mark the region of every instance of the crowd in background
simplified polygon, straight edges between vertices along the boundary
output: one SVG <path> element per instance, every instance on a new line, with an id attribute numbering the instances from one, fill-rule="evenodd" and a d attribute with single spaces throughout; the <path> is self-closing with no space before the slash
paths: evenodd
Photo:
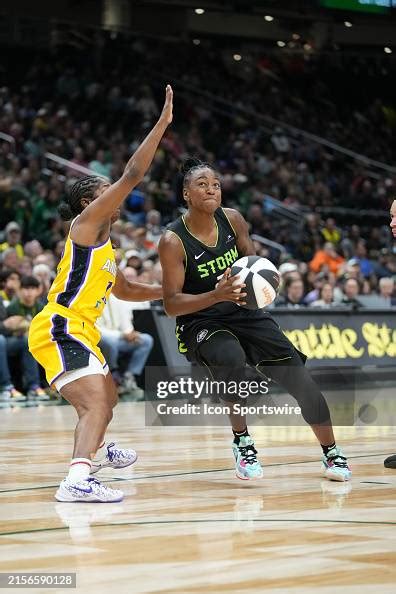
<path id="1" fill-rule="evenodd" d="M 121 219 L 111 229 L 118 265 L 130 278 L 152 283 L 162 281 L 156 246 L 165 226 L 183 211 L 180 166 L 184 158 L 194 155 L 213 165 L 221 174 L 224 206 L 237 208 L 247 219 L 251 232 L 281 245 L 256 243 L 258 253 L 271 259 L 281 270 L 283 285 L 274 307 L 301 308 L 310 307 L 331 308 L 390 307 L 396 305 L 396 259 L 388 226 L 387 212 L 395 193 L 396 175 L 384 169 L 374 170 L 287 129 L 286 123 L 303 128 L 365 155 L 389 163 L 394 163 L 396 112 L 388 93 L 394 71 L 378 59 L 331 56 L 304 58 L 255 55 L 234 63 L 224 48 L 184 42 L 175 43 L 121 38 L 111 39 L 99 34 L 91 45 L 81 37 L 79 46 L 59 37 L 50 49 L 32 52 L 16 49 L 9 64 L 4 53 L 1 73 L 9 85 L 0 89 L 0 130 L 12 137 L 13 142 L 0 142 L 0 348 L 0 389 L 44 399 L 43 383 L 31 362 L 26 364 L 23 390 L 17 390 L 11 381 L 12 361 L 4 372 L 4 361 L 26 351 L 26 332 L 30 320 L 44 304 L 62 252 L 68 225 L 61 220 L 56 209 L 69 187 L 81 173 L 70 167 L 58 166 L 44 155 L 48 151 L 115 181 L 121 175 L 127 160 L 157 118 L 162 104 L 165 81 L 175 86 L 175 120 L 165 137 L 145 180 L 126 198 Z M 290 209 L 298 223 L 277 215 L 269 195 Z M 270 124 L 268 117 L 286 122 Z"/>

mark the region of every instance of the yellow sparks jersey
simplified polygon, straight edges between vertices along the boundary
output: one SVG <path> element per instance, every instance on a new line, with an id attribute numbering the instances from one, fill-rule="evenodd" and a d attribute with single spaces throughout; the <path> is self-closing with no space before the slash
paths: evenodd
<path id="1" fill-rule="evenodd" d="M 29 350 L 35 358 L 45 369 L 47 380 L 50 385 L 65 372 L 89 366 L 90 355 L 94 355 L 105 369 L 106 361 L 98 346 L 101 334 L 95 324 L 96 320 L 100 316 L 115 282 L 117 268 L 110 239 L 96 247 L 83 247 L 72 241 L 69 235 L 66 241 L 64 252 L 58 267 L 57 273 L 48 295 L 48 302 L 42 311 L 33 319 L 29 331 Z"/>
<path id="2" fill-rule="evenodd" d="M 83 247 L 72 241 L 69 235 L 66 241 L 64 252 L 58 266 L 57 273 L 48 295 L 48 303 L 54 306 L 59 305 L 68 309 L 73 317 L 77 315 L 93 325 L 101 314 L 115 282 L 117 269 L 113 250 L 110 238 L 104 243 L 94 247 Z"/>

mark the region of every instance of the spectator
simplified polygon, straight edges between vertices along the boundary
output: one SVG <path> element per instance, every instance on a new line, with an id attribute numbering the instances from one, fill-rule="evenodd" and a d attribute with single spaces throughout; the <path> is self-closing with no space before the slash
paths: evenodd
<path id="1" fill-rule="evenodd" d="M 367 278 L 374 274 L 374 267 L 372 262 L 367 257 L 367 251 L 366 246 L 364 240 L 358 240 L 355 250 L 355 260 L 359 263 L 360 271 L 363 277 Z"/>
<path id="2" fill-rule="evenodd" d="M 32 275 L 38 279 L 40 283 L 40 291 L 39 298 L 42 303 L 45 303 L 47 300 L 47 296 L 53 280 L 54 276 L 50 268 L 47 264 L 42 263 L 40 264 L 36 264 L 33 268 Z"/>
<path id="3" fill-rule="evenodd" d="M 336 226 L 334 218 L 328 218 L 324 226 L 321 231 L 321 233 L 325 242 L 329 242 L 336 246 L 338 245 L 341 239 L 341 234 L 340 230 Z"/>
<path id="4" fill-rule="evenodd" d="M 276 151 L 280 154 L 287 154 L 290 149 L 290 144 L 288 139 L 284 132 L 284 130 L 280 127 L 276 127 L 274 133 L 271 137 L 271 141 Z"/>
<path id="5" fill-rule="evenodd" d="M 9 248 L 15 248 L 18 258 L 23 258 L 24 252 L 21 242 L 22 232 L 20 225 L 14 221 L 12 221 L 6 225 L 5 230 L 5 237 L 6 241 L 0 244 L 0 252 L 3 252 Z"/>
<path id="6" fill-rule="evenodd" d="M 125 254 L 125 259 L 124 259 L 126 267 L 132 268 L 136 270 L 137 275 L 139 275 L 142 270 L 143 261 L 144 259 L 140 252 L 134 249 L 130 250 L 128 250 Z"/>
<path id="7" fill-rule="evenodd" d="M 158 210 L 152 209 L 147 214 L 146 219 L 147 237 L 148 241 L 153 243 L 156 247 L 163 232 L 163 228 L 161 224 L 161 214 Z"/>
<path id="8" fill-rule="evenodd" d="M 32 265 L 32 261 L 29 257 L 25 256 L 20 260 L 20 262 L 18 268 L 21 277 L 24 276 L 31 276 L 32 274 L 33 267 Z"/>
<path id="9" fill-rule="evenodd" d="M 7 312 L 5 306 L 1 297 L 0 298 L 0 401 L 12 401 L 17 402 L 26 400 L 26 396 L 16 389 L 12 381 L 8 360 L 8 346 L 7 341 L 10 340 L 14 333 L 19 332 L 25 327 L 23 317 L 18 315 L 7 317 Z"/>
<path id="10" fill-rule="evenodd" d="M 298 271 L 298 267 L 297 263 L 291 262 L 283 262 L 279 267 L 279 272 L 281 276 L 282 282 L 285 283 L 287 279 L 292 277 L 295 278 L 301 278 L 301 276 L 299 272 Z"/>
<path id="11" fill-rule="evenodd" d="M 7 351 L 9 356 L 18 356 L 21 362 L 23 376 L 28 399 L 37 400 L 49 400 L 49 397 L 40 385 L 40 377 L 38 364 L 29 352 L 28 347 L 27 331 L 33 318 L 44 307 L 38 300 L 40 293 L 40 283 L 36 278 L 27 276 L 22 278 L 18 296 L 13 299 L 7 308 L 7 315 L 14 317 L 21 317 L 23 321 L 13 333 L 13 335 L 7 337 Z"/>
<path id="12" fill-rule="evenodd" d="M 311 281 L 313 285 L 313 289 L 307 293 L 304 300 L 307 305 L 309 305 L 318 300 L 321 299 L 320 293 L 325 283 L 328 283 L 329 279 L 329 274 L 321 272 L 314 276 L 313 281 Z M 312 275 L 312 271 L 309 273 Z M 309 277 L 308 275 L 308 280 L 310 280 Z"/>
<path id="13" fill-rule="evenodd" d="M 101 317 L 98 321 L 98 325 L 101 331 L 101 340 L 99 345 L 104 355 L 115 380 L 118 384 L 121 393 L 129 392 L 136 399 L 143 397 L 143 391 L 138 388 L 135 377 L 141 374 L 153 345 L 153 338 L 148 334 L 138 332 L 134 329 L 132 321 L 132 304 L 118 299 L 113 295 L 111 295 Z M 127 359 L 127 370 L 122 378 L 119 369 L 119 355 L 125 355 Z"/>
<path id="14" fill-rule="evenodd" d="M 394 289 L 395 283 L 393 278 L 387 277 L 382 277 L 379 281 L 379 295 L 385 299 L 390 300 L 390 305 L 395 306 L 396 304 L 396 296 L 394 296 Z"/>
<path id="15" fill-rule="evenodd" d="M 51 226 L 53 222 L 60 219 L 58 211 L 58 206 L 60 201 L 60 197 L 58 189 L 54 187 L 49 189 L 48 193 L 42 198 L 37 201 L 33 207 L 29 228 L 30 236 L 36 238 L 42 247 L 47 248 L 54 248 Z"/>
<path id="16" fill-rule="evenodd" d="M 145 195 L 140 186 L 133 190 L 127 198 L 124 203 L 124 213 L 128 221 L 136 225 L 140 225 L 144 223 L 145 219 L 144 204 L 145 206 Z"/>
<path id="17" fill-rule="evenodd" d="M 350 306 L 354 309 L 360 307 L 362 307 L 362 303 L 357 298 L 360 293 L 360 289 L 358 281 L 354 278 L 349 278 L 344 281 L 343 290 L 344 296 L 341 301 L 341 304 L 345 305 Z"/>
<path id="18" fill-rule="evenodd" d="M 16 270 L 10 269 L 6 269 L 0 273 L 0 288 L 1 286 L 0 295 L 3 300 L 4 305 L 7 306 L 11 300 L 15 297 L 18 292 L 20 288 L 21 274 Z"/>
<path id="19" fill-rule="evenodd" d="M 334 293 L 332 285 L 328 282 L 325 282 L 322 286 L 320 290 L 320 299 L 316 300 L 311 303 L 312 307 L 318 307 L 328 309 L 334 307 L 336 304 L 334 300 Z"/>
<path id="20" fill-rule="evenodd" d="M 304 298 L 304 285 L 302 280 L 298 278 L 288 277 L 285 282 L 285 297 L 279 297 L 276 301 L 274 306 L 279 307 L 298 308 L 305 307 Z"/>
<path id="21" fill-rule="evenodd" d="M 318 250 L 309 264 L 311 270 L 315 272 L 326 271 L 330 271 L 337 276 L 341 268 L 345 261 L 343 257 L 338 254 L 337 253 L 334 246 L 331 242 L 326 242 L 323 247 L 323 249 Z"/>
<path id="22" fill-rule="evenodd" d="M 344 278 L 353 278 L 357 280 L 359 282 L 363 282 L 363 276 L 361 275 L 360 264 L 359 260 L 357 258 L 353 258 L 349 260 L 348 260 L 345 266 L 344 267 Z"/>
<path id="23" fill-rule="evenodd" d="M 136 249 L 144 256 L 148 256 L 152 254 L 152 253 L 156 253 L 156 246 L 154 242 L 147 238 L 147 229 L 144 227 L 137 227 L 134 233 L 134 241 Z"/>
<path id="24" fill-rule="evenodd" d="M 89 168 L 96 173 L 101 176 L 105 177 L 110 178 L 111 175 L 112 163 L 107 163 L 105 154 L 104 150 L 101 149 L 96 152 L 96 159 L 91 161 L 89 164 Z"/>
<path id="25" fill-rule="evenodd" d="M 31 240 L 26 243 L 24 247 L 25 256 L 27 256 L 33 260 L 38 256 L 42 254 L 44 250 L 38 240 Z"/>
<path id="26" fill-rule="evenodd" d="M 1 262 L 4 269 L 19 269 L 20 261 L 16 249 L 12 247 L 7 247 L 1 254 Z"/>

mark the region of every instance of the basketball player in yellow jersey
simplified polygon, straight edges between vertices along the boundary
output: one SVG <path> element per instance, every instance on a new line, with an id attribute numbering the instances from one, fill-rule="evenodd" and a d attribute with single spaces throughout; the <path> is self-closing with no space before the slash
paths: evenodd
<path id="1" fill-rule="evenodd" d="M 66 400 L 75 407 L 79 419 L 75 430 L 74 449 L 68 475 L 61 483 L 54 497 L 59 501 L 115 502 L 123 499 L 123 492 L 105 486 L 90 475 L 106 466 L 117 468 L 128 466 L 136 460 L 136 453 L 132 450 L 118 449 L 113 443 L 104 448 L 104 435 L 112 416 L 112 410 L 117 401 L 117 393 L 106 363 L 98 345 L 100 334 L 95 325 L 111 292 L 121 299 L 131 301 L 155 300 L 162 297 L 162 287 L 130 282 L 117 269 L 110 239 L 111 224 L 120 216 L 119 207 L 134 187 L 140 183 L 151 163 L 161 139 L 172 119 L 173 92 L 168 84 L 162 114 L 154 127 L 129 161 L 121 178 L 111 186 L 103 177 L 91 176 L 80 179 L 71 188 L 67 203 L 59 210 L 64 219 L 73 219 L 56 277 L 48 295 L 48 304 L 33 320 L 29 333 L 29 349 L 38 362 L 44 367 L 49 384 L 55 386 Z"/>

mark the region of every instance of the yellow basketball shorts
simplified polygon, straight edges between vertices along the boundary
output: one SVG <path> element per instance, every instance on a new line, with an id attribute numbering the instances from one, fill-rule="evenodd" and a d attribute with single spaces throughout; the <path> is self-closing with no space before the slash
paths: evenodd
<path id="1" fill-rule="evenodd" d="M 97 357 L 102 366 L 106 366 L 105 358 L 97 345 L 100 339 L 100 332 L 94 325 L 73 314 L 66 308 L 57 304 L 47 304 L 44 308 L 33 320 L 30 327 L 28 340 L 30 352 L 40 365 L 44 368 L 49 385 L 53 384 L 63 373 L 89 366 L 89 358 L 91 354 Z"/>

